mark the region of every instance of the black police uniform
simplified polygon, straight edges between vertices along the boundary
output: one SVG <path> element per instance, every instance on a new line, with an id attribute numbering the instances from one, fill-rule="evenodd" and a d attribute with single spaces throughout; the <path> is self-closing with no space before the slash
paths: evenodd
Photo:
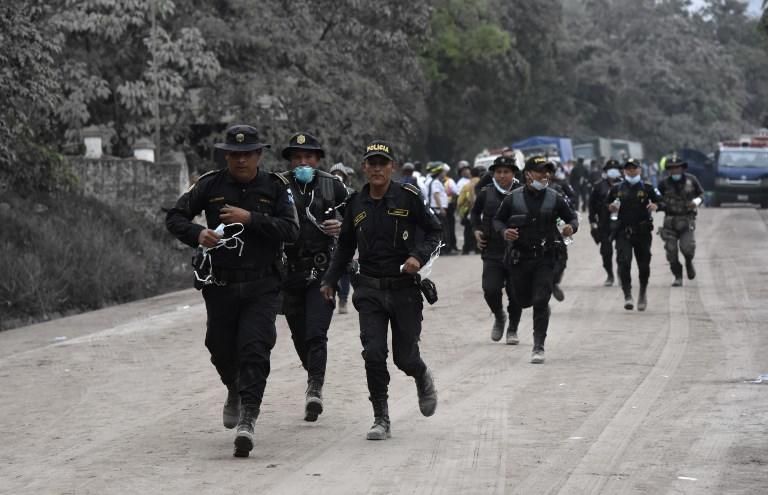
<path id="1" fill-rule="evenodd" d="M 648 208 L 649 203 L 658 203 L 660 199 L 658 192 L 651 184 L 641 181 L 635 184 L 624 181 L 613 188 L 605 200 L 606 207 L 617 199 L 621 201 L 615 235 L 617 257 L 618 273 L 625 299 L 625 305 L 626 309 L 632 309 L 631 298 L 631 277 L 630 273 L 633 253 L 638 265 L 640 288 L 640 301 L 644 301 L 646 289 L 650 274 L 651 248 L 652 241 L 653 223 L 652 215 Z M 644 309 L 644 304 L 639 307 Z"/>
<path id="2" fill-rule="evenodd" d="M 377 200 L 370 196 L 368 184 L 348 199 L 338 246 L 323 282 L 324 286 L 334 287 L 357 249 L 359 253 L 359 274 L 353 275 L 352 282 L 355 289 L 352 301 L 359 314 L 360 330 L 368 387 L 372 401 L 386 401 L 390 377 L 386 363 L 388 351 L 387 340 L 388 323 L 392 324 L 392 348 L 395 365 L 409 376 L 417 378 L 425 374 L 426 366 L 420 356 L 418 344 L 421 332 L 423 303 L 417 277 L 401 273 L 401 266 L 411 255 L 424 264 L 436 250 L 440 242 L 442 228 L 439 220 L 425 205 L 419 189 L 409 184 L 401 184 L 393 181 L 383 198 Z M 417 243 L 416 236 L 417 231 L 423 232 L 422 240 Z"/>
<path id="3" fill-rule="evenodd" d="M 276 339 L 275 319 L 278 311 L 280 283 L 279 267 L 283 241 L 294 241 L 298 238 L 299 228 L 296 212 L 285 180 L 278 175 L 260 171 L 250 183 L 240 183 L 225 169 L 206 174 L 167 212 L 166 227 L 181 241 L 193 247 L 198 247 L 198 237 L 204 227 L 191 221 L 200 213 L 204 211 L 207 224 L 213 228 L 220 224 L 219 211 L 226 204 L 251 211 L 251 220 L 240 237 L 244 242 L 242 250 L 221 248 L 212 251 L 212 273 L 217 283 L 204 286 L 202 291 L 207 311 L 207 329 L 205 344 L 211 354 L 211 360 L 224 383 L 228 386 L 239 381 L 240 396 L 243 406 L 258 410 L 261 404 L 267 377 L 270 371 L 270 354 Z"/>
<path id="4" fill-rule="evenodd" d="M 327 360 L 327 335 L 334 309 L 333 305 L 325 301 L 320 292 L 320 281 L 327 268 L 336 242 L 334 238 L 323 233 L 319 226 L 325 220 L 337 218 L 337 214 L 347 197 L 347 190 L 339 178 L 321 170 L 315 170 L 312 180 L 306 184 L 299 182 L 292 171 L 281 174 L 290 185 L 300 223 L 300 232 L 298 241 L 286 245 L 286 276 L 283 286 L 283 311 L 289 326 L 296 352 L 308 374 L 308 383 L 311 389 L 321 388 L 324 382 Z M 305 149 L 322 152 L 315 137 L 305 133 L 300 133 L 293 136 L 283 155 L 289 159 L 291 149 Z"/>
<path id="5" fill-rule="evenodd" d="M 516 333 L 522 312 L 522 308 L 514 301 L 509 284 L 509 272 L 503 262 L 506 244 L 501 234 L 493 228 L 493 220 L 496 213 L 504 199 L 513 190 L 523 185 L 515 179 L 509 192 L 503 193 L 492 183 L 483 187 L 477 195 L 471 211 L 472 231 L 481 231 L 487 242 L 486 246 L 480 254 L 483 261 L 482 288 L 485 300 L 489 308 L 503 326 L 503 313 L 502 309 L 503 297 L 502 290 L 506 290 L 508 301 L 507 311 L 509 316 L 509 332 Z M 501 334 L 496 335 L 501 339 Z"/>
<path id="6" fill-rule="evenodd" d="M 590 223 L 593 227 L 591 233 L 593 238 L 600 248 L 600 252 L 603 262 L 603 266 L 608 278 L 605 285 L 612 285 L 614 279 L 613 260 L 613 233 L 614 227 L 610 218 L 610 212 L 606 205 L 606 199 L 610 193 L 611 189 L 618 182 L 612 182 L 606 178 L 594 183 L 590 196 L 588 217 Z M 596 224 L 597 228 L 593 228 Z"/>
<path id="7" fill-rule="evenodd" d="M 578 196 L 568 181 L 564 179 L 560 180 L 554 178 L 549 186 L 565 198 L 574 211 L 578 211 Z M 554 286 L 559 286 L 563 278 L 564 272 L 567 267 L 568 253 L 567 246 L 560 235 L 560 242 L 556 243 L 556 247 L 560 250 L 556 258 L 556 262 L 554 272 Z M 563 294 L 561 290 L 560 292 L 561 299 Z"/>
<path id="8" fill-rule="evenodd" d="M 549 187 L 539 192 L 528 185 L 517 189 L 504 199 L 494 219 L 494 227 L 501 236 L 507 228 L 518 228 L 519 238 L 511 242 L 504 259 L 510 274 L 509 281 L 515 301 L 521 308 L 533 306 L 534 353 L 543 352 L 550 315 L 549 303 L 554 279 L 554 271 L 559 250 L 556 244 L 561 238 L 555 219 L 560 218 L 573 227 L 574 233 L 578 228 L 578 221 L 576 215 L 564 197 Z"/>

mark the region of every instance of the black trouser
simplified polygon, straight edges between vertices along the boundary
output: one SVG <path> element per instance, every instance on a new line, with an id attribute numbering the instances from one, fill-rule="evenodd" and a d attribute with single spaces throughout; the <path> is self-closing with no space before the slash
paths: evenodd
<path id="1" fill-rule="evenodd" d="M 555 245 L 558 252 L 558 256 L 556 257 L 555 264 L 553 272 L 553 283 L 557 285 L 561 283 L 567 264 L 568 254 L 566 245 L 564 243 Z"/>
<path id="2" fill-rule="evenodd" d="M 514 300 L 520 308 L 533 307 L 533 317 L 534 349 L 543 349 L 547 333 L 550 314 L 549 303 L 553 284 L 555 260 L 555 254 L 547 253 L 535 258 L 527 258 L 523 257 L 515 264 L 508 267 L 510 286 Z"/>
<path id="3" fill-rule="evenodd" d="M 456 202 L 450 202 L 446 209 L 446 214 L 443 220 L 443 241 L 444 239 L 448 251 L 457 251 L 456 227 L 455 216 L 456 206 Z"/>
<path id="4" fill-rule="evenodd" d="M 388 353 L 387 336 L 389 322 L 392 327 L 392 347 L 394 364 L 408 376 L 419 377 L 425 372 L 426 366 L 420 356 L 418 343 L 420 338 L 423 306 L 421 292 L 417 286 L 397 289 L 375 289 L 363 286 L 355 286 L 352 298 L 353 304 L 359 313 L 360 337 L 363 349 L 362 354 L 364 360 L 370 397 L 377 399 L 386 399 L 390 377 L 387 368 L 387 357 Z"/>
<path id="5" fill-rule="evenodd" d="M 589 186 L 585 185 L 580 188 L 576 189 L 577 194 L 577 198 L 581 198 L 581 211 L 586 212 L 589 202 L 590 190 Z M 574 210 L 578 210 L 578 205 L 574 205 Z"/>
<path id="6" fill-rule="evenodd" d="M 489 308 L 495 315 L 503 310 L 503 290 L 507 292 L 508 304 L 507 309 L 510 320 L 510 327 L 514 330 L 516 330 L 520 320 L 522 309 L 516 302 L 512 295 L 512 291 L 510 285 L 510 273 L 501 260 L 487 259 L 483 259 L 482 286 L 485 300 Z"/>
<path id="7" fill-rule="evenodd" d="M 462 251 L 463 254 L 468 254 L 472 251 L 477 251 L 476 241 L 470 219 L 467 217 L 462 218 L 462 224 L 464 228 L 464 235 Z"/>
<path id="8" fill-rule="evenodd" d="M 327 360 L 327 335 L 336 303 L 326 301 L 320 292 L 320 281 L 315 279 L 308 287 L 300 289 L 283 289 L 283 311 L 290 329 L 294 346 L 304 368 L 308 373 L 308 378 L 321 384 L 324 382 Z"/>
<path id="9" fill-rule="evenodd" d="M 622 289 L 625 295 L 630 295 L 632 286 L 631 281 L 631 266 L 633 254 L 637 262 L 638 267 L 640 287 L 643 288 L 647 287 L 650 274 L 651 248 L 652 240 L 652 228 L 645 225 L 638 228 L 630 233 L 621 231 L 616 235 L 616 247 L 617 253 L 618 273 Z"/>
<path id="10" fill-rule="evenodd" d="M 279 282 L 275 276 L 252 282 L 232 283 L 225 286 L 208 285 L 202 289 L 207 311 L 207 328 L 205 343 L 211 354 L 211 361 L 216 368 L 224 384 L 230 385 L 239 379 L 240 397 L 244 405 L 259 408 L 262 400 L 267 378 L 270 372 L 270 354 L 276 340 L 276 330 L 275 323 L 279 300 Z"/>
<path id="11" fill-rule="evenodd" d="M 607 274 L 612 278 L 614 274 L 613 265 L 613 233 L 609 226 L 600 225 L 599 229 L 600 243 L 600 252 L 603 262 L 603 266 Z"/>

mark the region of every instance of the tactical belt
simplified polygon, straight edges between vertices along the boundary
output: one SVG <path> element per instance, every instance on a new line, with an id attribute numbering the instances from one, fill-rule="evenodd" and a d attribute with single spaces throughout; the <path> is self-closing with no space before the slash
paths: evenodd
<path id="1" fill-rule="evenodd" d="M 231 269 L 214 267 L 213 272 L 213 276 L 217 281 L 229 283 L 240 283 L 261 280 L 276 273 L 274 267 L 271 266 L 260 269 Z"/>
<path id="2" fill-rule="evenodd" d="M 379 278 L 371 277 L 360 274 L 353 275 L 352 281 L 354 286 L 365 287 L 382 290 L 393 289 L 399 289 L 411 287 L 417 287 L 417 280 L 413 277 L 385 277 Z"/>

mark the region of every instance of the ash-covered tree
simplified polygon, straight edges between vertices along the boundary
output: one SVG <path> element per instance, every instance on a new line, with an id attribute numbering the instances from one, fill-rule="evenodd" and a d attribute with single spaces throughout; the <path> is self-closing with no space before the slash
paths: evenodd
<path id="1" fill-rule="evenodd" d="M 47 3 L 39 0 L 7 0 L 0 4 L 0 117 L 0 183 L 0 187 L 9 187 L 17 191 L 33 189 L 48 190 L 55 187 L 61 178 L 58 174 L 59 158 L 49 145 L 56 140 L 51 135 L 51 115 L 60 102 L 60 66 L 55 62 L 61 50 L 61 39 L 51 27 L 50 20 L 51 10 Z"/>
<path id="2" fill-rule="evenodd" d="M 65 49 L 61 57 L 65 98 L 57 113 L 60 120 L 69 131 L 76 131 L 86 125 L 101 125 L 113 131 L 112 153 L 119 156 L 130 155 L 130 145 L 139 137 L 154 135 L 153 105 L 159 104 L 160 147 L 181 145 L 187 140 L 192 119 L 192 90 L 211 83 L 220 70 L 219 64 L 198 29 L 188 23 L 184 12 L 171 0 L 155 0 L 144 2 L 125 0 L 63 0 L 53 21 L 65 36 Z"/>
<path id="3" fill-rule="evenodd" d="M 223 70 L 215 85 L 206 91 L 205 106 L 201 110 L 209 120 L 221 122 L 223 113 L 228 113 L 226 120 L 241 120 L 256 124 L 279 151 L 293 131 L 304 130 L 316 134 L 328 150 L 327 164 L 340 160 L 356 166 L 366 141 L 377 136 L 390 140 L 403 157 L 408 154 L 410 145 L 422 132 L 426 114 L 424 100 L 426 85 L 417 56 L 418 47 L 427 30 L 430 9 L 426 2 L 403 3 L 395 0 L 306 0 L 292 1 L 266 0 L 255 10 L 249 2 L 231 0 L 224 2 L 195 2 L 194 21 L 221 63 Z M 278 155 L 267 158 L 276 168 L 285 166 Z"/>

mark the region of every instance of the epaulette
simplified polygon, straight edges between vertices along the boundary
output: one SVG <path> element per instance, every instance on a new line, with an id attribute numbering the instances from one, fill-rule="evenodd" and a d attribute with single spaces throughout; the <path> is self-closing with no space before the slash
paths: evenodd
<path id="1" fill-rule="evenodd" d="M 408 183 L 400 183 L 401 187 L 406 190 L 414 194 L 419 197 L 421 197 L 421 193 L 420 189 L 416 186 L 412 184 Z"/>
<path id="2" fill-rule="evenodd" d="M 188 192 L 189 192 L 206 177 L 211 177 L 216 174 L 220 172 L 225 169 L 214 169 L 216 170 L 211 170 L 199 176 L 195 182 L 191 184 L 187 191 Z"/>
<path id="3" fill-rule="evenodd" d="M 285 185 L 289 185 L 289 181 L 288 180 L 282 173 L 276 172 L 272 172 L 269 174 L 275 177 L 281 182 Z"/>

